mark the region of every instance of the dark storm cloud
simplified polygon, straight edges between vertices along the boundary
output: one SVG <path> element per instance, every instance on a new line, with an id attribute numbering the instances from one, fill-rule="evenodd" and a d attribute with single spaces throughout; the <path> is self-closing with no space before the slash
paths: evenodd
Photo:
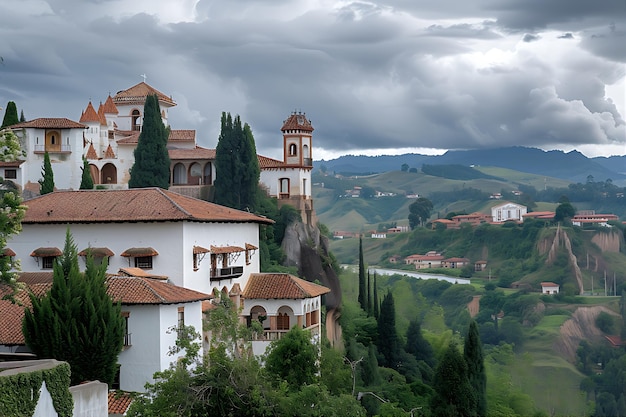
<path id="1" fill-rule="evenodd" d="M 46 3 L 33 0 L 24 3 L 22 9 L 0 5 L 0 35 L 11 40 L 0 46 L 6 64 L 0 67 L 0 103 L 15 99 L 28 118 L 54 116 L 78 119 L 90 99 L 96 104 L 111 94 L 142 81 L 140 74 L 148 74 L 147 82 L 167 94 L 171 94 L 178 105 L 169 113 L 173 128 L 196 129 L 201 146 L 216 146 L 221 111 L 238 114 L 252 126 L 260 153 L 278 157 L 282 121 L 294 110 L 305 111 L 315 125 L 315 148 L 339 152 L 386 148 L 428 147 L 441 149 L 515 145 L 611 144 L 625 141 L 624 121 L 615 103 L 605 97 L 605 87 L 623 79 L 623 37 L 619 20 L 612 26 L 603 23 L 615 10 L 611 1 L 593 10 L 582 2 L 568 2 L 571 9 L 559 15 L 553 4 L 540 9 L 538 1 L 523 2 L 482 0 L 474 2 L 359 2 L 337 4 L 336 8 L 304 7 L 297 2 L 267 0 L 154 2 L 142 0 L 126 4 L 110 1 L 73 2 L 62 0 Z M 580 40 L 580 44 L 560 41 L 563 36 Z M 195 4 L 195 9 L 179 7 L 182 3 Z"/>

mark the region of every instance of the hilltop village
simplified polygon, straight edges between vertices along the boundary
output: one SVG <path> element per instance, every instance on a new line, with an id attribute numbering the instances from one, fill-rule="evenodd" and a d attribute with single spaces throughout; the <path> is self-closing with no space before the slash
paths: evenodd
<path id="1" fill-rule="evenodd" d="M 189 326 L 202 330 L 204 314 L 226 296 L 235 305 L 242 323 L 260 322 L 263 330 L 250 341 L 255 355 L 264 353 L 270 342 L 279 338 L 295 325 L 304 329 L 315 344 L 320 344 L 322 297 L 331 289 L 286 273 L 260 273 L 259 228 L 274 222 L 268 218 L 210 203 L 216 173 L 215 162 L 216 150 L 197 146 L 195 130 L 170 129 L 167 148 L 171 163 L 170 189 L 150 188 L 129 189 L 128 183 L 143 119 L 144 103 L 149 95 L 157 95 L 164 125 L 169 127 L 167 114 L 176 104 L 173 99 L 142 82 L 105 99 L 96 109 L 90 101 L 76 122 L 68 118 L 39 118 L 10 126 L 19 139 L 25 157 L 18 161 L 0 163 L 0 176 L 13 182 L 24 197 L 26 209 L 21 232 L 8 241 L 5 256 L 20 263 L 19 281 L 22 286 L 16 298 L 27 306 L 30 302 L 28 291 L 42 297 L 51 287 L 55 258 L 62 256 L 66 231 L 70 230 L 79 252 L 80 268 L 85 268 L 87 254 L 91 253 L 96 263 L 108 261 L 106 286 L 113 302 L 120 302 L 125 323 L 124 347 L 118 358 L 119 370 L 113 387 L 130 392 L 143 392 L 155 373 L 164 371 L 185 354 L 167 355 L 179 335 L 167 329 Z M 270 196 L 295 208 L 305 224 L 316 225 L 311 195 L 312 139 L 313 126 L 303 113 L 291 113 L 281 126 L 284 160 L 258 156 L 261 173 L 260 182 Z M 22 331 L 24 307 L 3 299 L 0 303 L 0 354 L 10 358 L 29 354 Z M 38 196 L 44 154 L 49 156 L 55 177 L 55 192 Z M 87 162 L 96 189 L 79 190 L 84 157 Z M 200 353 L 208 349 L 211 336 L 204 331 Z M 96 394 L 102 386 L 90 388 Z"/>

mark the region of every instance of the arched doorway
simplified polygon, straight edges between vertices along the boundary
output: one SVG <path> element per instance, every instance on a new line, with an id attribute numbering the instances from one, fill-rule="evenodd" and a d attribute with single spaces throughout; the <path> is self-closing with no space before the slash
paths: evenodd
<path id="1" fill-rule="evenodd" d="M 186 184 L 187 182 L 187 175 L 185 167 L 182 163 L 178 163 L 174 165 L 173 174 L 173 184 L 176 185 Z"/>
<path id="2" fill-rule="evenodd" d="M 60 132 L 54 130 L 51 131 L 46 131 L 45 142 L 45 150 L 49 152 L 57 152 L 61 150 L 61 137 Z"/>
<path id="3" fill-rule="evenodd" d="M 96 184 L 100 184 L 100 172 L 97 166 L 93 165 L 94 164 L 89 164 L 90 175 L 91 175 L 93 183 Z"/>
<path id="4" fill-rule="evenodd" d="M 202 168 L 200 164 L 196 162 L 190 166 L 189 171 L 188 184 L 193 185 L 197 185 L 201 184 L 202 174 Z"/>
<path id="5" fill-rule="evenodd" d="M 131 113 L 131 119 L 132 127 L 131 127 L 133 131 L 140 131 L 141 129 L 141 117 L 140 112 L 138 109 L 134 109 Z"/>
<path id="6" fill-rule="evenodd" d="M 291 326 L 293 311 L 292 309 L 286 306 L 283 306 L 279 308 L 276 322 L 277 330 L 289 330 Z"/>
<path id="7" fill-rule="evenodd" d="M 102 167 L 101 174 L 101 184 L 117 184 L 117 169 L 116 169 L 115 165 L 111 164 L 112 163 L 107 163 Z"/>

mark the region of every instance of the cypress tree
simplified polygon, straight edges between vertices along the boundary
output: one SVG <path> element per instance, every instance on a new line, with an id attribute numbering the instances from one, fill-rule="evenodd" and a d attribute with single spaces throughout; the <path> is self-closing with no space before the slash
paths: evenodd
<path id="1" fill-rule="evenodd" d="M 20 117 L 19 122 L 22 123 L 20 122 L 25 122 L 26 120 L 26 118 L 25 118 L 23 110 L 21 110 L 20 113 Z"/>
<path id="2" fill-rule="evenodd" d="M 234 208 L 256 212 L 259 205 L 258 199 L 260 171 L 254 138 L 250 126 L 246 124 L 242 126 L 242 121 L 238 115 L 233 119 L 229 113 L 222 112 L 221 129 L 216 150 L 216 161 L 215 202 L 219 204 Z"/>
<path id="3" fill-rule="evenodd" d="M 83 167 L 80 169 L 82 170 L 81 183 L 79 189 L 93 189 L 94 187 L 94 183 L 91 174 L 88 162 L 83 156 Z"/>
<path id="4" fill-rule="evenodd" d="M 380 304 L 378 293 L 377 278 L 377 274 L 378 273 L 374 272 L 374 287 L 373 292 L 374 316 L 377 320 L 378 319 L 380 314 Z"/>
<path id="5" fill-rule="evenodd" d="M 370 272 L 368 269 L 367 274 L 367 288 L 366 292 L 367 298 L 367 310 L 368 316 L 372 316 L 373 314 L 373 307 L 371 289 L 371 281 Z"/>
<path id="6" fill-rule="evenodd" d="M 358 277 L 359 281 L 358 298 L 358 302 L 360 306 L 364 311 L 368 311 L 367 300 L 366 288 L 365 267 L 362 243 L 362 235 L 359 238 L 359 273 Z"/>
<path id="7" fill-rule="evenodd" d="M 468 368 L 468 378 L 471 386 L 475 394 L 476 400 L 476 415 L 485 417 L 487 409 L 486 386 L 486 373 L 484 365 L 484 356 L 478 328 L 476 323 L 473 319 L 469 326 L 468 333 L 464 345 L 464 358 Z"/>
<path id="8" fill-rule="evenodd" d="M 15 102 L 9 101 L 6 108 L 5 113 L 2 124 L 0 129 L 4 129 L 6 127 L 19 123 L 17 108 Z"/>
<path id="9" fill-rule="evenodd" d="M 409 325 L 406 336 L 406 352 L 414 356 L 416 360 L 423 361 L 433 369 L 435 365 L 435 358 L 433 349 L 430 344 L 423 336 L 420 323 L 416 320 L 412 320 Z"/>
<path id="10" fill-rule="evenodd" d="M 381 366 L 397 369 L 399 363 L 400 353 L 400 346 L 396 328 L 395 317 L 395 305 L 392 293 L 388 291 L 381 304 L 380 315 L 378 319 L 378 342 L 377 346 L 380 354 L 382 355 Z"/>
<path id="11" fill-rule="evenodd" d="M 26 308 L 23 324 L 23 331 L 27 346 L 40 358 L 52 358 L 68 362 L 71 367 L 71 379 L 73 385 L 89 380 L 99 380 L 110 385 L 114 379 L 117 367 L 117 358 L 123 346 L 124 322 L 119 304 L 114 304 L 106 292 L 106 261 L 97 267 L 89 255 L 84 274 L 79 271 L 76 246 L 68 229 L 63 255 L 55 261 L 53 268 L 53 281 L 51 291 L 40 299 L 31 293 L 32 310 Z"/>
<path id="12" fill-rule="evenodd" d="M 143 125 L 134 154 L 135 161 L 133 166 L 130 171 L 129 188 L 159 187 L 165 189 L 169 189 L 170 171 L 170 160 L 167 148 L 168 134 L 168 130 L 163 123 L 157 95 L 148 95 L 144 106 Z"/>
<path id="13" fill-rule="evenodd" d="M 50 159 L 48 152 L 44 152 L 44 162 L 42 172 L 42 178 L 39 182 L 40 186 L 40 195 L 48 194 L 54 191 L 54 177 Z"/>
<path id="14" fill-rule="evenodd" d="M 465 417 L 476 416 L 475 402 L 476 404 L 475 396 L 468 378 L 468 372 L 467 365 L 456 344 L 452 341 L 444 353 L 444 354 L 435 371 L 433 383 L 434 394 L 431 398 L 430 408 L 432 416 L 461 416 Z"/>

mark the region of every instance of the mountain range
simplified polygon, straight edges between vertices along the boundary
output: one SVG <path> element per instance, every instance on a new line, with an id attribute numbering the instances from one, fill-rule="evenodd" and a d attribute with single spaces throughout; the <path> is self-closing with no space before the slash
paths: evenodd
<path id="1" fill-rule="evenodd" d="M 399 155 L 363 156 L 347 155 L 329 161 L 321 160 L 314 163 L 316 168 L 346 175 L 361 175 L 400 170 L 403 164 L 407 164 L 411 168 L 420 169 L 423 164 L 434 165 L 455 164 L 469 166 L 489 166 L 506 168 L 518 171 L 562 179 L 577 183 L 584 183 L 591 175 L 596 182 L 611 179 L 615 185 L 626 185 L 626 156 L 597 157 L 589 158 L 577 151 L 566 152 L 558 150 L 546 151 L 536 148 L 516 146 L 490 149 L 470 150 L 452 150 L 440 155 L 405 154 Z"/>

